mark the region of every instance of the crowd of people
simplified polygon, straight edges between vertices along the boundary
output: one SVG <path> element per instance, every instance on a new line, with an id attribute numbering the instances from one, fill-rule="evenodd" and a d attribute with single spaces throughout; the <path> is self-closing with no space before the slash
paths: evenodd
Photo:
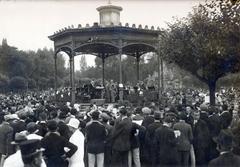
<path id="1" fill-rule="evenodd" d="M 57 103 L 49 100 L 50 93 L 44 92 L 39 94 L 31 93 L 24 96 L 16 94 L 0 95 L 1 104 L 0 105 L 0 143 L 1 167 L 112 167 L 154 167 L 177 166 L 185 167 L 204 166 L 216 167 L 219 166 L 240 166 L 240 123 L 239 90 L 230 89 L 219 91 L 216 95 L 216 106 L 210 106 L 204 96 L 202 91 L 195 90 L 179 91 L 172 91 L 164 92 L 164 98 L 157 102 L 150 102 L 146 101 L 141 104 L 133 104 L 129 103 L 113 104 L 98 106 L 92 104 L 84 111 L 81 110 L 80 105 L 67 103 Z"/>

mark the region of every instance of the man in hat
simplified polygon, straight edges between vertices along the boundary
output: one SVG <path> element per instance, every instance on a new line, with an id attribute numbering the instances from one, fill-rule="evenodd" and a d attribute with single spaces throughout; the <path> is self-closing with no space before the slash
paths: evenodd
<path id="1" fill-rule="evenodd" d="M 107 132 L 104 126 L 99 121 L 99 117 L 100 113 L 97 111 L 95 111 L 91 113 L 92 121 L 88 124 L 87 124 L 85 133 L 86 137 L 86 144 L 88 156 L 88 167 L 94 167 L 96 162 L 98 167 L 103 167 L 104 165 L 104 158 L 105 144 L 107 133 Z"/>
<path id="2" fill-rule="evenodd" d="M 47 124 L 49 132 L 46 135 L 41 141 L 42 146 L 45 150 L 43 153 L 46 158 L 46 162 L 48 167 L 66 167 L 68 166 L 68 162 L 66 159 L 71 157 L 77 150 L 78 149 L 77 146 L 68 141 L 67 139 L 61 136 L 60 135 L 57 131 L 58 129 L 58 125 L 56 121 L 52 120 L 49 120 Z M 65 152 L 64 147 L 68 148 L 70 150 L 67 152 Z"/>
<path id="3" fill-rule="evenodd" d="M 24 167 L 41 167 L 42 161 L 43 163 L 42 152 L 43 150 L 41 149 L 40 140 L 28 140 L 21 142 L 19 145 L 21 152 L 22 160 L 24 164 Z"/>
<path id="4" fill-rule="evenodd" d="M 128 118 L 126 108 L 121 108 L 119 112 L 120 112 L 121 115 L 115 122 L 111 139 L 113 144 L 112 146 L 113 152 L 113 162 L 112 166 L 116 166 L 117 167 L 121 166 L 128 167 L 128 153 L 131 149 L 131 144 L 130 140 L 132 129 L 132 122 L 130 118 Z"/>
<path id="5" fill-rule="evenodd" d="M 172 123 L 173 121 L 171 117 L 170 116 L 166 116 L 163 121 L 163 126 L 159 127 L 155 132 L 155 137 L 154 141 L 156 146 L 158 157 L 159 162 L 158 163 L 159 166 L 177 166 L 179 165 L 179 161 L 177 149 L 177 139 L 173 130 L 171 127 L 172 127 Z"/>
<path id="6" fill-rule="evenodd" d="M 188 167 L 189 165 L 190 149 L 192 148 L 192 144 L 193 136 L 191 125 L 185 122 L 185 121 L 187 118 L 186 114 L 182 112 L 181 112 L 179 116 L 179 122 L 175 123 L 173 127 L 174 130 L 179 130 L 181 133 L 179 137 L 177 138 L 178 142 L 177 144 L 177 148 L 179 155 L 180 162 L 181 166 L 183 166 Z"/>
<path id="7" fill-rule="evenodd" d="M 201 119 L 200 113 L 201 112 L 196 110 L 196 111 L 193 112 L 194 123 L 192 128 L 193 132 L 193 144 L 196 160 L 196 165 L 198 166 L 202 166 L 207 165 L 207 149 L 209 145 L 210 139 L 210 135 L 208 127 L 205 121 Z"/>
<path id="8" fill-rule="evenodd" d="M 112 136 L 111 135 L 113 127 L 108 123 L 111 118 L 110 117 L 107 113 L 104 112 L 100 114 L 101 122 L 107 131 L 107 135 L 106 137 L 107 139 L 105 144 L 104 159 L 104 165 L 105 167 L 109 167 L 111 163 L 111 153 L 112 155 L 111 141 L 110 143 L 108 139 Z"/>
<path id="9" fill-rule="evenodd" d="M 155 166 L 157 158 L 156 151 L 156 146 L 154 144 L 153 140 L 155 136 L 155 130 L 160 127 L 162 126 L 161 117 L 161 112 L 159 111 L 155 111 L 154 116 L 154 123 L 151 124 L 146 128 L 145 143 L 148 154 L 149 155 L 147 159 L 149 164 L 153 165 L 151 166 L 153 167 Z"/>
<path id="10" fill-rule="evenodd" d="M 227 129 L 223 129 L 225 130 L 221 130 L 219 134 L 214 140 L 217 144 L 217 148 L 220 153 L 219 157 L 210 161 L 209 166 L 210 167 L 239 167 L 240 165 L 240 157 L 232 153 L 233 141 L 233 137 L 231 131 Z"/>
<path id="11" fill-rule="evenodd" d="M 69 166 L 67 167 L 79 167 L 83 166 L 84 167 L 84 136 L 82 132 L 81 132 L 79 128 L 80 122 L 79 120 L 75 118 L 71 118 L 69 121 L 68 125 L 70 130 L 72 133 L 71 138 L 70 136 L 69 142 L 73 143 L 74 144 L 78 147 L 78 149 L 69 160 Z"/>
<path id="12" fill-rule="evenodd" d="M 27 138 L 25 134 L 23 133 L 16 133 L 15 135 L 15 139 L 11 144 L 15 145 L 16 151 L 17 149 L 16 153 L 13 154 L 8 157 L 5 161 L 3 167 L 24 167 L 24 164 L 22 160 L 21 153 L 19 146 L 20 143 L 27 140 Z M 42 161 L 41 167 L 46 167 L 46 165 L 44 161 Z"/>

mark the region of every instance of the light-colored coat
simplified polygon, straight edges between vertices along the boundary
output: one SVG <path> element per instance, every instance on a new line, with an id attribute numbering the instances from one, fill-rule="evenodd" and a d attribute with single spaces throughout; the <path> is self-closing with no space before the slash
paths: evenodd
<path id="1" fill-rule="evenodd" d="M 70 138 L 69 141 L 70 142 L 77 146 L 78 148 L 77 150 L 69 160 L 69 167 L 84 167 L 84 136 L 80 130 L 76 130 Z"/>

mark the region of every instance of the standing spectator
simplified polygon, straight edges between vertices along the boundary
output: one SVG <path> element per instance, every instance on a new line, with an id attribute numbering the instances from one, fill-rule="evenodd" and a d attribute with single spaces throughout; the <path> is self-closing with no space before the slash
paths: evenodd
<path id="1" fill-rule="evenodd" d="M 110 167 L 111 163 L 112 155 L 112 151 L 111 142 L 107 139 L 110 139 L 112 134 L 112 131 L 113 127 L 108 123 L 110 119 L 110 116 L 107 114 L 103 112 L 100 116 L 102 121 L 101 121 L 107 131 L 107 137 L 105 145 L 104 158 L 104 166 L 106 167 Z"/>
<path id="2" fill-rule="evenodd" d="M 220 156 L 215 159 L 210 161 L 209 166 L 210 167 L 239 167 L 240 165 L 240 157 L 232 153 L 232 149 L 233 139 L 232 134 L 230 130 L 224 129 L 226 130 L 221 130 L 221 131 L 217 137 L 216 136 L 215 141 L 217 144 L 217 148 L 220 152 Z"/>
<path id="3" fill-rule="evenodd" d="M 193 130 L 193 144 L 196 160 L 196 165 L 198 166 L 202 166 L 207 165 L 207 149 L 209 145 L 210 140 L 210 136 L 207 124 L 206 123 L 206 122 L 201 119 L 200 118 L 200 113 L 199 111 L 195 111 L 193 114 L 194 121 Z"/>
<path id="4" fill-rule="evenodd" d="M 93 167 L 95 166 L 95 162 L 97 163 L 97 167 L 103 167 L 104 165 L 104 158 L 105 142 L 107 134 L 107 132 L 105 128 L 99 121 L 99 117 L 100 113 L 97 111 L 91 112 L 92 120 L 86 127 L 86 132 L 85 130 L 86 136 L 86 144 L 88 156 L 88 167 Z"/>
<path id="5" fill-rule="evenodd" d="M 128 167 L 128 152 L 129 152 L 131 148 L 131 144 L 130 140 L 132 129 L 132 123 L 131 119 L 127 117 L 127 111 L 125 108 L 121 108 L 119 112 L 120 112 L 121 116 L 116 120 L 113 131 L 112 138 L 111 137 L 112 141 L 113 145 L 112 144 L 113 154 L 113 161 L 114 161 L 112 166 L 119 167 Z"/>
<path id="6" fill-rule="evenodd" d="M 41 167 L 43 161 L 42 154 L 42 149 L 40 147 L 40 141 L 38 140 L 27 140 L 22 142 L 21 142 L 19 146 L 20 146 L 21 153 L 23 164 L 24 162 L 24 167 Z"/>
<path id="7" fill-rule="evenodd" d="M 43 137 L 45 136 L 48 130 L 47 129 L 47 122 L 46 124 L 47 118 L 47 114 L 43 112 L 39 114 L 39 121 L 37 123 L 39 130 L 37 134 Z"/>
<path id="8" fill-rule="evenodd" d="M 210 142 L 208 147 L 208 151 L 207 151 L 208 153 L 207 158 L 208 156 L 208 161 L 209 161 L 217 157 L 218 157 L 219 154 L 216 148 L 217 145 L 216 144 L 213 140 L 214 137 L 218 136 L 219 133 L 221 129 L 221 125 L 220 116 L 218 114 L 218 110 L 214 107 L 210 107 L 209 110 L 209 115 L 207 123 L 211 138 L 210 137 Z"/>
<path id="9" fill-rule="evenodd" d="M 82 132 L 81 132 L 79 128 L 80 122 L 75 118 L 71 118 L 68 124 L 70 131 L 73 133 L 69 140 L 69 142 L 73 143 L 74 144 L 78 147 L 78 149 L 69 160 L 69 166 L 67 167 L 84 167 L 84 136 Z"/>
<path id="10" fill-rule="evenodd" d="M 179 117 L 179 122 L 178 122 L 173 126 L 174 130 L 179 130 L 181 134 L 180 135 L 177 139 L 178 139 L 177 148 L 179 155 L 180 165 L 186 167 L 190 166 L 189 165 L 190 150 L 192 146 L 192 142 L 193 138 L 192 129 L 190 125 L 185 122 L 186 118 L 187 118 L 185 114 L 186 113 L 181 113 Z"/>
<path id="11" fill-rule="evenodd" d="M 53 120 L 51 120 L 47 122 L 49 132 L 46 135 L 41 141 L 42 146 L 45 150 L 43 153 L 43 154 L 46 158 L 46 163 L 48 167 L 68 167 L 68 162 L 66 159 L 66 158 L 70 158 L 77 150 L 77 146 L 73 144 L 68 141 L 57 132 L 58 126 L 57 127 L 57 122 Z M 66 147 L 70 150 L 67 152 L 64 151 L 64 147 Z"/>
<path id="12" fill-rule="evenodd" d="M 1 116 L 0 133 L 0 149 L 1 161 L 1 165 L 0 163 L 1 167 L 3 163 L 5 158 L 6 157 L 14 153 L 14 149 L 11 143 L 13 140 L 13 129 L 8 122 L 11 118 L 12 115 L 6 115 L 3 119 L 3 115 Z"/>
<path id="13" fill-rule="evenodd" d="M 25 134 L 23 133 L 16 133 L 15 136 L 15 140 L 11 144 L 15 145 L 17 152 L 13 154 L 8 157 L 5 161 L 3 167 L 23 167 L 24 165 L 22 159 L 21 152 L 19 146 L 20 143 L 27 140 L 27 138 Z M 42 161 L 41 167 L 46 167 L 45 161 Z"/>
<path id="14" fill-rule="evenodd" d="M 148 157 L 148 164 L 150 164 L 153 166 L 151 167 L 155 167 L 156 163 L 158 158 L 156 154 L 156 147 L 153 141 L 153 140 L 155 137 L 155 130 L 160 127 L 162 126 L 161 119 L 161 113 L 159 112 L 155 112 L 154 115 L 154 123 L 150 124 L 146 129 L 145 143 L 147 151 L 149 156 Z"/>
<path id="15" fill-rule="evenodd" d="M 166 116 L 163 121 L 163 126 L 158 128 L 155 132 L 155 141 L 158 157 L 159 162 L 158 163 L 159 166 L 177 166 L 179 165 L 179 161 L 177 149 L 177 140 L 175 136 L 175 134 L 172 128 L 172 121 L 174 121 L 170 118 L 172 117 Z"/>

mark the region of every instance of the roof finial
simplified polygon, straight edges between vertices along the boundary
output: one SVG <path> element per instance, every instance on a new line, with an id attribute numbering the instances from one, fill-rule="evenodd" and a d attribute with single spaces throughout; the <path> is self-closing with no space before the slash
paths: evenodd
<path id="1" fill-rule="evenodd" d="M 108 4 L 110 5 L 111 4 L 111 0 L 108 0 Z"/>

